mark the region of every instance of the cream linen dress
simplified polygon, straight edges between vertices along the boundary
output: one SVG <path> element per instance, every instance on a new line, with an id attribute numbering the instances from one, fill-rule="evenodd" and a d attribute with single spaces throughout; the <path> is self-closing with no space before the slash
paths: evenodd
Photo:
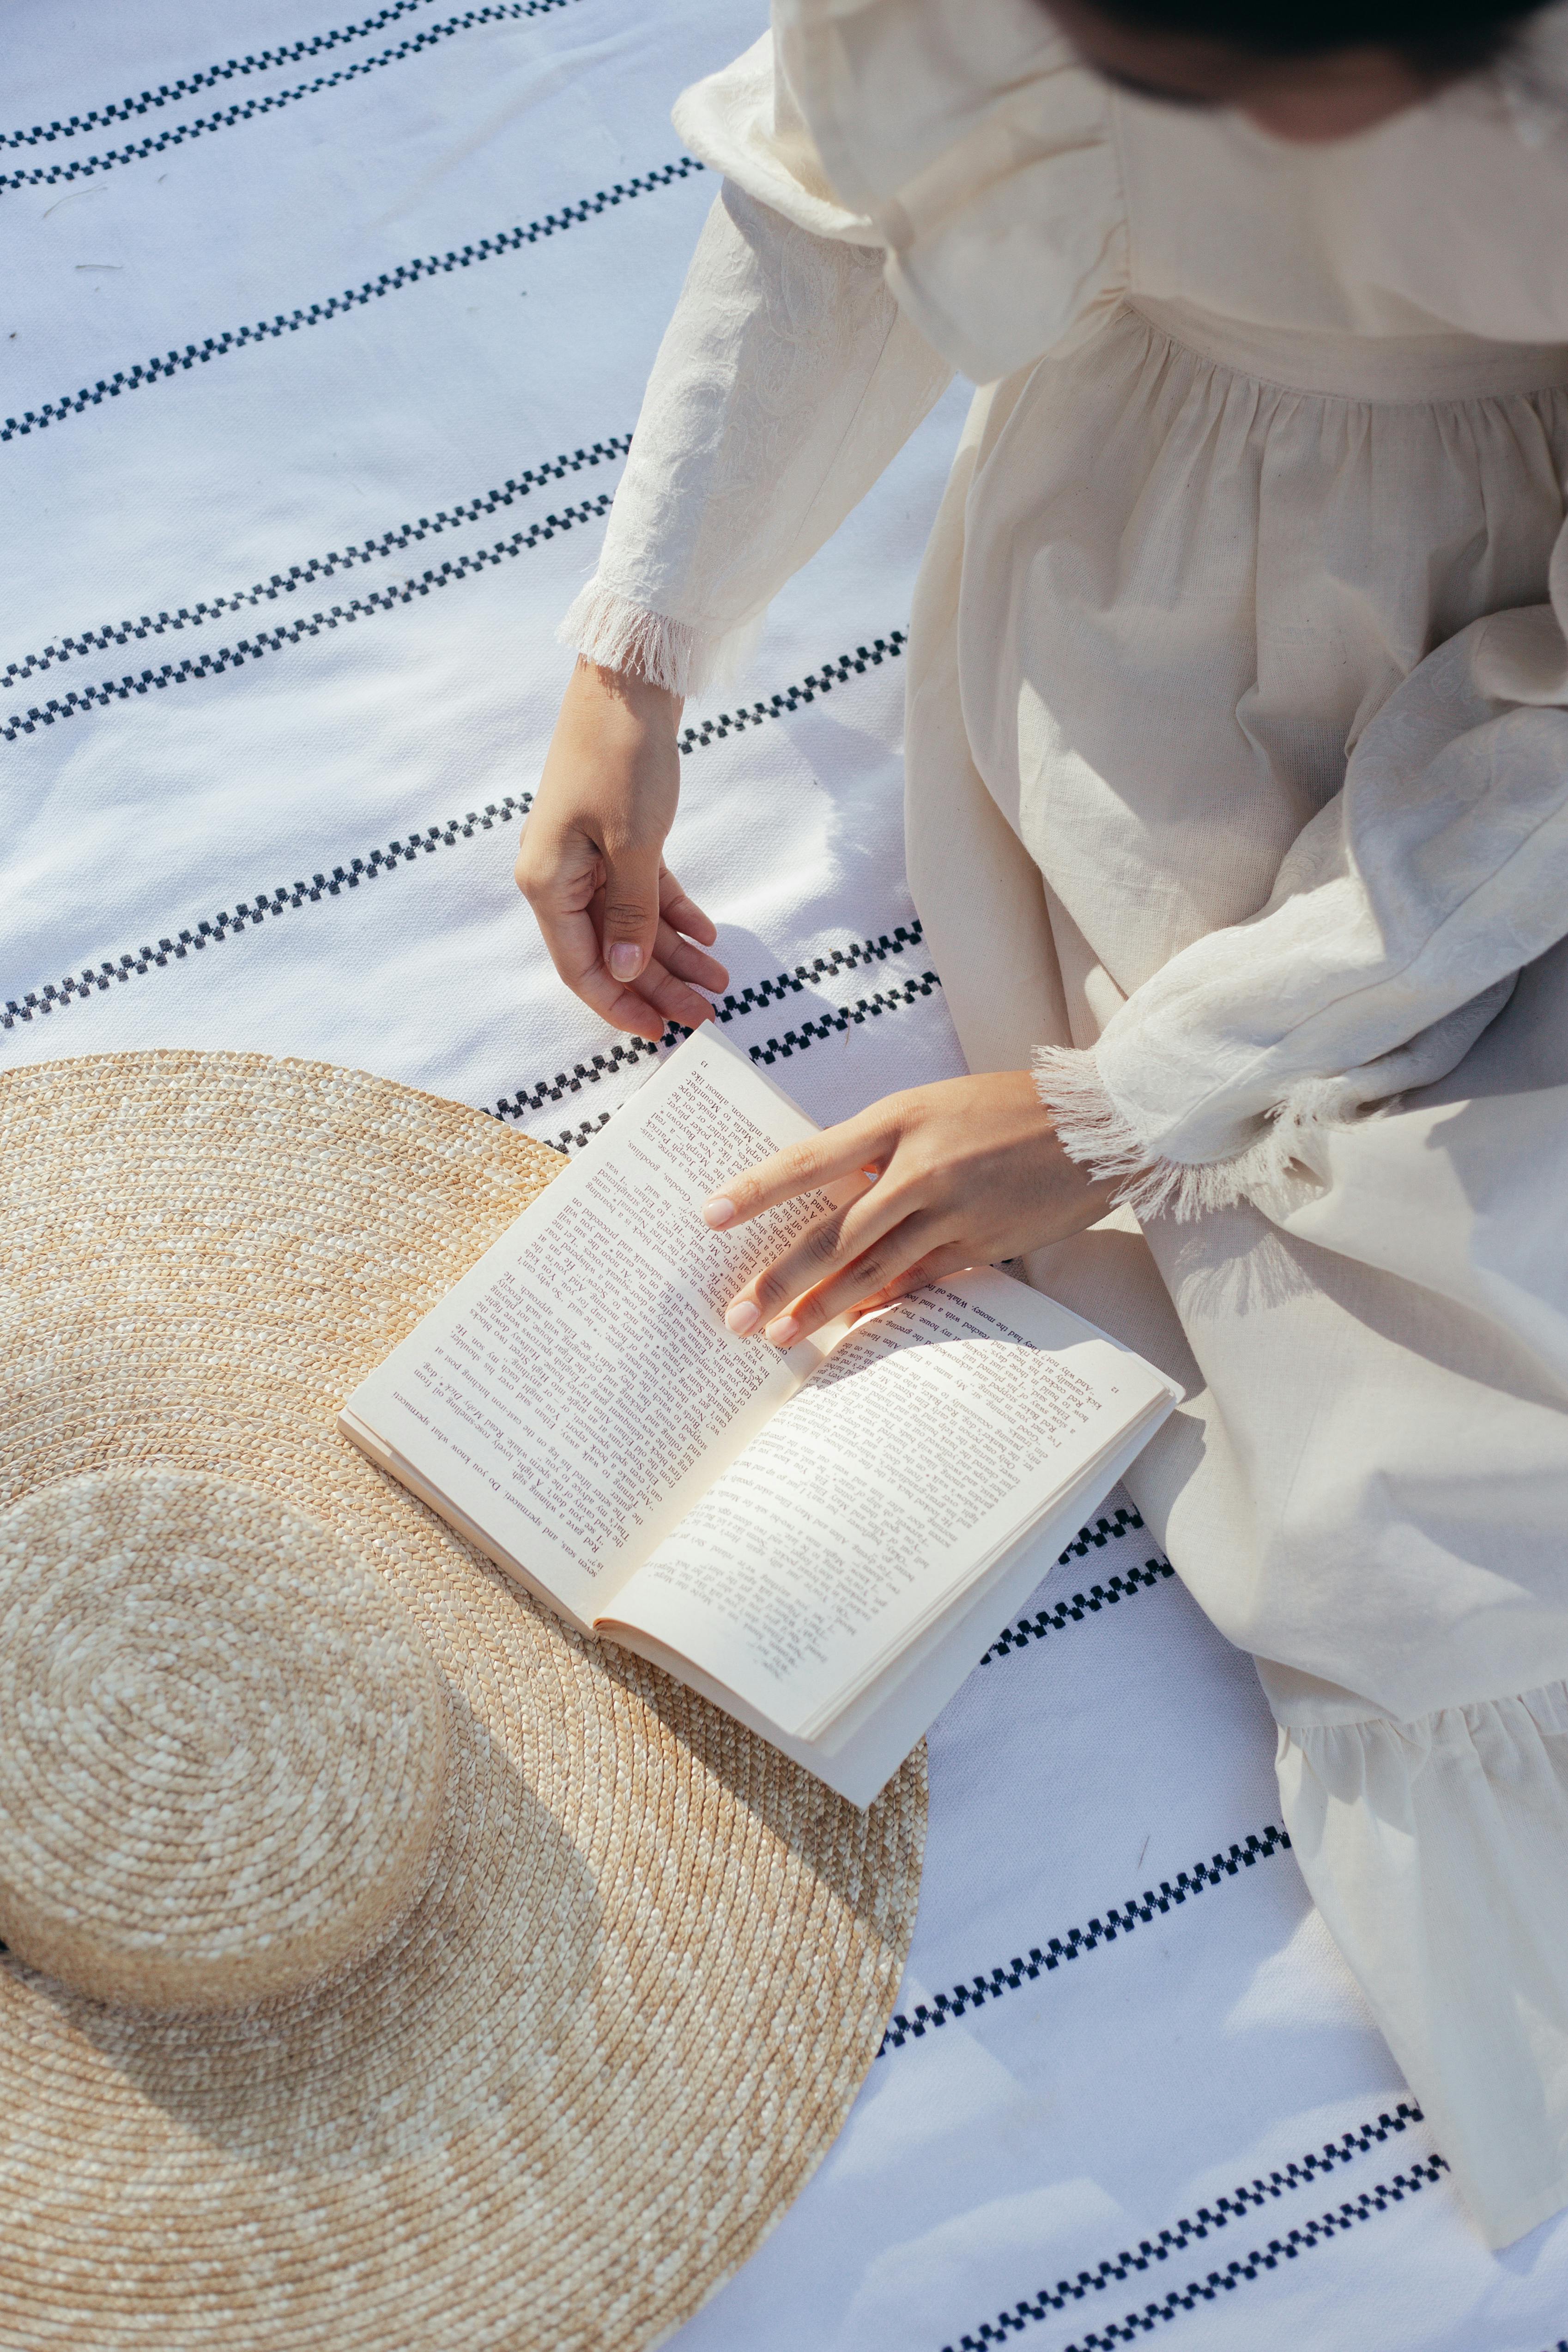
<path id="1" fill-rule="evenodd" d="M 1219 1630 L 1253 1654 L 1278 1721 L 1281 1799 L 1301 1866 L 1490 2242 L 1507 2243 L 1568 2201 L 1568 118 L 1527 94 L 1563 72 L 1563 11 L 1537 19 L 1534 79 L 1470 82 L 1354 142 L 1291 149 L 1237 121 L 1116 97 L 1075 62 L 1034 0 L 779 0 L 772 37 L 680 100 L 681 134 L 725 179 L 652 381 L 597 576 L 569 617 L 572 643 L 685 688 L 701 682 L 885 465 L 957 369 L 980 384 L 921 575 L 909 648 L 907 756 L 910 879 L 971 1067 L 1038 1066 L 1070 1150 L 1126 1177 L 1127 1210 L 1028 1271 L 1184 1377 L 1189 1399 L 1128 1483 Z"/>

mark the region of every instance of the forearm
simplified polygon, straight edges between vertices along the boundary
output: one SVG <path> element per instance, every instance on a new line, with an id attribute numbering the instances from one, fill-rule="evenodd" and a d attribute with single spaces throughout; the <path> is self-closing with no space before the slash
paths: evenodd
<path id="1" fill-rule="evenodd" d="M 564 635 L 580 652 L 611 667 L 629 667 L 677 693 L 695 692 L 788 578 L 819 548 L 882 472 L 946 386 L 950 371 L 900 315 L 883 278 L 883 255 L 852 217 L 801 181 L 811 173 L 800 140 L 768 142 L 735 92 L 727 113 L 723 76 L 704 87 L 703 126 L 716 165 L 727 171 L 653 368 L 595 577 L 574 604 Z M 755 57 L 731 70 L 743 83 L 759 70 Z"/>

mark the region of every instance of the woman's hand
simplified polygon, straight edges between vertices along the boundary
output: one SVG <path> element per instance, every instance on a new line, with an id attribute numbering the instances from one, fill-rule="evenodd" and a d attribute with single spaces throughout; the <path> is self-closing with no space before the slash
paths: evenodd
<path id="1" fill-rule="evenodd" d="M 603 669 L 580 657 L 566 693 L 532 810 L 525 823 L 515 872 L 559 976 L 582 1001 L 617 1029 L 657 1042 L 668 1020 L 695 1027 L 713 1009 L 697 989 L 722 990 L 729 979 L 725 968 L 701 950 L 717 937 L 714 926 L 664 865 L 661 852 L 677 808 L 681 700 L 635 676 Z"/>
<path id="2" fill-rule="evenodd" d="M 790 1346 L 852 1307 L 884 1303 L 966 1266 L 997 1262 L 1067 1236 L 1097 1222 L 1111 1207 L 1117 1183 L 1094 1181 L 1063 1151 L 1028 1072 L 1015 1071 L 937 1083 L 887 1097 L 859 1116 L 747 1171 L 705 1206 L 709 1226 L 727 1230 L 802 1192 L 864 1174 L 871 1180 L 846 1206 L 819 1219 L 788 1252 L 747 1284 L 726 1313 L 729 1328 L 743 1336 L 766 1320 L 765 1338 L 780 1348 Z"/>

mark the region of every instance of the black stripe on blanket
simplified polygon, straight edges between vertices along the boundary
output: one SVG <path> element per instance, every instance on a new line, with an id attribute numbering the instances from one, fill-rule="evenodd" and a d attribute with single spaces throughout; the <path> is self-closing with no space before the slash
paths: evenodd
<path id="1" fill-rule="evenodd" d="M 309 612 L 276 628 L 263 628 L 232 645 L 216 645 L 209 654 L 186 654 L 183 661 L 164 661 L 158 670 L 129 670 L 120 677 L 103 677 L 97 687 L 76 687 L 7 719 L 0 733 L 5 744 L 87 710 L 167 687 L 186 687 L 198 677 L 214 677 L 301 642 L 301 637 L 319 637 L 324 628 L 346 628 L 377 612 L 397 612 L 397 607 L 513 558 L 608 513 L 612 492 L 602 488 L 599 497 L 568 507 L 486 548 L 478 548 L 389 588 L 373 588 L 324 612 Z M 175 617 L 168 628 L 184 625 Z"/>
<path id="2" fill-rule="evenodd" d="M 836 1009 L 761 1045 L 748 1048 L 752 1060 L 765 1067 L 809 1049 L 810 1045 L 890 1012 L 900 1010 L 941 989 L 941 982 L 934 971 L 928 971 L 905 980 L 901 986 L 863 999 L 850 1006 Z"/>
<path id="3" fill-rule="evenodd" d="M 1437 2154 L 1306 2223 L 1228 2263 L 1222 2271 L 1214 2271 L 1099 2329 L 1092 2330 L 1063 2348 L 1063 2352 L 1113 2352 L 1113 2347 L 1140 2340 L 1157 2324 L 1167 2322 L 1275 2269 L 1396 2205 L 1442 2179 L 1448 2168 L 1445 2158 Z"/>
<path id="4" fill-rule="evenodd" d="M 605 1125 L 612 1115 L 612 1111 L 607 1109 L 595 1119 L 583 1122 L 576 1129 L 570 1129 L 550 1139 L 552 1148 L 568 1154 L 584 1146 L 598 1130 Z"/>
<path id="5" fill-rule="evenodd" d="M 1426 2119 L 1416 2103 L 1402 2101 L 1394 2110 L 1263 2177 L 1257 2177 L 1149 2238 L 1051 2287 L 1042 2287 L 948 2347 L 943 2352 L 985 2352 L 1046 2317 L 1168 2259 L 1255 2210 L 1308 2186 Z M 1278 2265 L 1437 2179 L 1448 2168 L 1445 2158 L 1436 2154 L 1402 2173 L 1213 2273 L 1081 2339 L 1066 2352 L 1091 2352 L 1132 2340 L 1155 2324 Z"/>
<path id="6" fill-rule="evenodd" d="M 896 926 L 894 931 L 836 950 L 715 1001 L 715 1018 L 722 1025 L 840 972 L 881 961 L 922 943 L 923 928 L 917 919 L 908 926 Z M 653 1056 L 692 1033 L 672 1023 L 659 1043 L 634 1037 L 622 1038 L 606 1051 L 530 1087 L 519 1087 L 511 1098 L 498 1101 L 494 1111 L 498 1118 L 521 1119 L 620 1070 Z M 779 1042 L 770 1040 L 768 1048 L 752 1048 L 754 1058 Z"/>
<path id="7" fill-rule="evenodd" d="M 806 706 L 853 676 L 902 656 L 908 643 L 904 633 L 894 629 L 886 639 L 875 639 L 870 647 L 862 646 L 781 693 L 734 713 L 723 713 L 685 730 L 679 741 L 683 752 L 689 752 L 744 730 Z"/>
<path id="8" fill-rule="evenodd" d="M 10 741 L 96 707 L 215 676 L 376 614 L 389 612 L 494 567 L 607 513 L 613 493 L 606 491 L 574 507 L 567 507 L 492 545 L 473 550 L 388 589 L 366 591 L 365 594 L 212 650 L 78 689 L 12 716 L 0 729 L 0 740 Z M 165 625 L 178 628 L 184 625 L 177 615 Z"/>
<path id="9" fill-rule="evenodd" d="M 0 1029 L 54 1013 L 73 1001 L 202 950 L 267 919 L 354 889 L 382 873 L 528 814 L 533 795 L 523 794 L 423 829 L 310 878 L 279 886 L 172 937 L 74 973 L 6 1003 Z M 903 635 L 895 631 L 883 652 L 883 639 L 840 657 L 807 680 L 732 719 L 723 714 L 706 734 L 687 728 L 681 740 L 682 751 L 691 752 L 740 727 L 784 714 L 902 650 Z M 918 924 L 909 931 L 906 944 L 915 944 L 921 935 Z"/>
<path id="10" fill-rule="evenodd" d="M 1061 1632 L 1069 1622 L 1075 1622 L 1173 1578 L 1175 1572 L 1168 1561 L 1154 1558 L 1124 1575 L 1113 1575 L 1105 1586 L 1095 1584 L 1087 1594 L 1078 1592 L 1070 1600 L 1008 1628 L 977 1662 L 986 1666 L 1054 1632 Z M 1069 1554 L 1064 1553 L 1059 1565 L 1064 1563 Z"/>
<path id="11" fill-rule="evenodd" d="M 319 635 L 404 605 L 501 564 L 607 513 L 614 495 L 608 490 L 486 546 L 467 552 L 386 590 L 376 590 L 220 647 L 66 692 L 9 717 L 0 727 L 0 740 L 9 742 L 111 702 L 217 676 Z M 94 636 L 69 639 L 9 667 L 2 683 L 10 684 L 94 647 L 201 626 L 205 619 L 275 598 L 357 562 L 372 561 L 382 549 L 435 535 L 466 518 L 460 508 L 450 516 L 348 551 L 226 599 L 107 626 Z M 851 652 L 764 702 L 685 728 L 678 742 L 683 754 L 809 705 L 853 676 L 901 656 L 907 640 L 897 630 Z M 557 474 L 599 464 L 625 452 L 612 441 L 559 462 Z M 528 476 L 488 496 L 492 504 L 509 504 L 528 492 Z M 473 512 L 488 509 L 478 500 Z"/>
<path id="12" fill-rule="evenodd" d="M 1092 1918 L 1085 1927 L 1073 1927 L 1029 1952 L 915 2006 L 910 2014 L 894 2014 L 876 2055 L 880 2057 L 965 2016 L 970 2010 L 997 2000 L 1062 1965 L 1128 1934 L 1246 1869 L 1291 1847 L 1289 1833 L 1270 1824 L 1260 1833 L 1179 1873 L 1176 1878 Z"/>
<path id="13" fill-rule="evenodd" d="M 430 50 L 452 36 L 485 25 L 536 16 L 569 5 L 569 0 L 492 0 L 492 4 L 474 8 L 402 40 L 372 58 L 359 60 L 290 89 L 250 98 L 207 116 L 169 128 L 115 151 L 0 175 L 0 191 L 78 181 L 170 150 L 217 131 L 228 129 L 276 111 L 299 100 L 368 76 L 379 68 Z M 53 132 L 12 139 L 7 144 L 33 143 Z M 132 109 L 142 113 L 165 99 L 148 99 Z"/>
<path id="14" fill-rule="evenodd" d="M 496 512 L 570 474 L 615 461 L 630 452 L 631 435 L 612 435 L 604 441 L 561 455 L 435 515 L 400 524 L 366 541 L 308 560 L 245 590 L 179 609 L 106 624 L 75 636 L 64 635 L 43 649 L 5 666 L 2 683 L 14 688 L 30 677 L 109 646 L 199 628 L 226 614 L 292 595 L 355 567 L 368 564 Z M 27 713 L 36 722 L 49 723 L 44 712 Z M 14 718 L 8 724 L 13 729 L 23 723 Z"/>
<path id="15" fill-rule="evenodd" d="M 1103 1517 L 1096 1520 L 1094 1529 L 1082 1528 L 1060 1558 L 1058 1565 L 1065 1565 L 1070 1557 L 1086 1558 L 1090 1546 L 1102 1549 L 1108 1541 L 1117 1540 L 1129 1532 L 1142 1531 L 1145 1526 L 1137 1510 L 1117 1507 L 1112 1521 Z M 1092 1589 L 1097 1595 L 1102 1588 L 1096 1587 Z"/>
<path id="16" fill-rule="evenodd" d="M 0 1025 L 5 1028 L 62 1010 L 68 1003 L 204 950 L 272 917 L 352 889 L 399 866 L 525 813 L 533 796 L 523 795 L 417 833 L 326 873 L 240 901 L 232 914 L 225 910 L 152 946 L 100 964 L 7 1003 Z"/>
<path id="17" fill-rule="evenodd" d="M 983 1667 L 1071 1623 L 1079 1622 L 1175 1577 L 1173 1566 L 1162 1558 L 1155 1558 L 1123 1574 L 1113 1575 L 1104 1585 L 1098 1583 L 1053 1607 L 1008 1627 L 977 1663 Z M 1063 1568 L 1071 1558 L 1084 1559 L 1091 1545 L 1100 1548 L 1145 1526 L 1137 1511 L 1117 1507 L 1113 1523 L 1102 1516 L 1092 1528 L 1084 1527 L 1059 1557 L 1055 1566 Z"/>
<path id="18" fill-rule="evenodd" d="M 476 266 L 567 231 L 622 204 L 667 187 L 706 169 L 696 159 L 685 156 L 569 205 L 537 221 L 500 232 L 440 256 L 416 257 L 366 283 L 294 311 L 238 328 L 148 360 L 16 417 L 7 418 L 0 430 L 0 444 L 44 429 L 86 409 L 265 340 L 311 328 L 434 276 Z"/>
<path id="19" fill-rule="evenodd" d="M 214 63 L 168 84 L 101 105 L 82 115 L 0 135 L 0 148 L 17 148 L 74 138 L 98 127 L 137 116 L 225 82 L 308 59 L 368 37 L 421 8 L 434 5 L 434 0 L 390 0 L 390 4 L 358 24 L 304 37 L 285 47 Z"/>
<path id="20" fill-rule="evenodd" d="M 942 989 L 937 974 L 927 971 L 897 988 L 866 996 L 824 1018 L 812 1030 L 815 1034 L 842 1034 L 883 1014 L 902 1010 Z M 562 1090 L 569 1092 L 671 1045 L 692 1034 L 677 1024 L 670 1024 L 659 1047 L 644 1041 L 628 1041 L 625 1049 L 614 1048 L 603 1058 L 603 1069 L 577 1065 L 577 1074 Z M 764 1066 L 787 1058 L 810 1042 L 791 1031 L 785 1039 L 774 1039 L 747 1048 L 753 1062 Z M 550 1139 L 554 1148 L 567 1154 L 583 1147 L 613 1114 L 609 1108 L 600 1116 Z M 720 1012 L 721 1022 L 734 1016 Z"/>

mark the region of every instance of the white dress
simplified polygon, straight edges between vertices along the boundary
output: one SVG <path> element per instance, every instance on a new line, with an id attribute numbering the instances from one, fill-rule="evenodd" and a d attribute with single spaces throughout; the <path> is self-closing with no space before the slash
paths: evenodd
<path id="1" fill-rule="evenodd" d="M 980 385 L 922 573 L 910 639 L 906 759 L 910 879 L 971 1067 L 1038 1066 L 1070 1150 L 1127 1178 L 1127 1211 L 1030 1265 L 1030 1274 L 1185 1377 L 1189 1399 L 1129 1483 L 1220 1631 L 1253 1654 L 1278 1721 L 1281 1797 L 1299 1861 L 1490 2242 L 1505 2244 L 1568 2202 L 1568 119 L 1490 77 L 1333 147 L 1286 148 L 1238 121 L 1118 98 L 1076 64 L 1035 0 L 779 0 L 772 39 L 681 100 L 677 127 L 726 178 L 653 375 L 597 577 L 572 612 L 572 642 L 686 688 L 706 674 L 876 477 L 957 368 Z M 1560 10 L 1537 22 L 1540 74 L 1556 74 L 1568 44 Z"/>

